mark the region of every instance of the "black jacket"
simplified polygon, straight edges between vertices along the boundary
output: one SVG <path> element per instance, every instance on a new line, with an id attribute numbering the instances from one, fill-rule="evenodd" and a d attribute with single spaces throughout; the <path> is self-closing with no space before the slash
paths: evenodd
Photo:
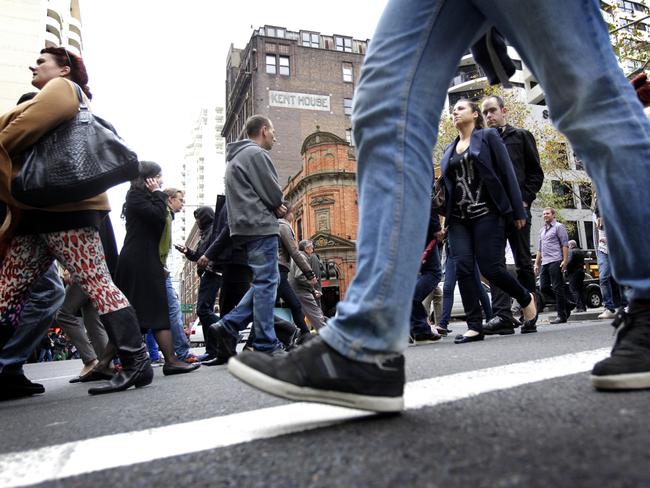
<path id="1" fill-rule="evenodd" d="M 212 226 L 214 236 L 210 245 L 204 254 L 219 267 L 228 264 L 247 265 L 248 263 L 246 252 L 241 244 L 235 244 L 230 236 L 230 230 L 228 222 L 228 214 L 225 196 L 221 195 L 218 196 L 214 222 Z"/>
<path id="2" fill-rule="evenodd" d="M 579 270 L 584 270 L 585 260 L 585 254 L 583 250 L 578 248 L 574 248 L 569 250 L 569 256 L 566 271 L 569 275 Z"/>
<path id="3" fill-rule="evenodd" d="M 499 214 L 508 216 L 513 219 L 526 219 L 527 215 L 523 206 L 523 201 L 513 166 L 505 146 L 498 133 L 495 129 L 477 129 L 472 134 L 469 147 L 469 152 L 474 159 L 477 170 L 481 177 L 484 185 Z M 452 180 L 448 177 L 449 161 L 458 138 L 446 148 L 441 160 L 441 169 L 446 192 L 445 209 L 445 215 L 448 221 L 451 214 L 454 200 L 454 188 Z"/>
<path id="4" fill-rule="evenodd" d="M 214 232 L 213 223 L 215 219 L 215 213 L 213 209 L 207 206 L 201 206 L 195 210 L 194 215 L 196 219 L 200 234 L 199 242 L 195 251 L 194 250 L 187 248 L 185 255 L 187 259 L 194 262 L 204 255 L 214 238 Z M 206 269 L 213 272 L 218 270 L 218 268 L 214 262 L 210 261 Z M 203 270 L 197 270 L 200 275 Z"/>
<path id="5" fill-rule="evenodd" d="M 501 137 L 507 148 L 519 185 L 523 200 L 530 206 L 535 199 L 542 186 L 544 178 L 544 173 L 540 163 L 540 159 L 534 137 L 529 131 L 506 125 L 502 133 L 500 132 Z"/>

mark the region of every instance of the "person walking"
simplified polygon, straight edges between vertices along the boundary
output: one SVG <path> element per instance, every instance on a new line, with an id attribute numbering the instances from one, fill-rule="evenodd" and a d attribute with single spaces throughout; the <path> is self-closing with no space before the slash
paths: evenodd
<path id="1" fill-rule="evenodd" d="M 555 220 L 556 211 L 552 208 L 548 207 L 543 210 L 544 224 L 540 230 L 538 247 L 534 267 L 535 275 L 540 274 L 540 289 L 542 293 L 554 295 L 557 317 L 550 320 L 551 324 L 567 323 L 571 308 L 567 299 L 567 290 L 564 277 L 568 261 L 569 250 L 568 245 L 568 235 L 564 225 Z"/>
<path id="2" fill-rule="evenodd" d="M 79 284 L 93 303 L 124 368 L 112 377 L 109 383 L 90 389 L 89 394 L 109 393 L 150 384 L 153 379 L 153 372 L 139 330 L 139 325 L 132 307 L 122 292 L 114 285 L 107 267 L 98 231 L 100 223 L 110 209 L 107 196 L 103 193 L 82 201 L 35 210 L 29 208 L 14 199 L 11 192 L 12 177 L 21 167 L 21 155 L 43 136 L 63 122 L 70 120 L 79 112 L 80 103 L 75 84 L 81 88 L 86 102 L 91 98 L 87 72 L 82 58 L 62 48 L 49 47 L 42 50 L 34 66 L 30 67 L 32 74 L 32 85 L 41 90 L 34 98 L 18 105 L 0 117 L 0 198 L 7 206 L 7 215 L 0 229 L 0 246 L 4 255 L 0 268 L 0 329 L 20 326 L 20 314 L 32 286 L 50 267 L 55 259 L 70 273 L 71 279 Z"/>
<path id="3" fill-rule="evenodd" d="M 209 328 L 225 357 L 234 356 L 238 335 L 252 320 L 255 339 L 253 343 L 254 349 L 273 355 L 283 354 L 285 350 L 275 334 L 273 312 L 279 278 L 278 265 L 278 246 L 279 224 L 277 219 L 284 216 L 287 209 L 283 202 L 282 193 L 275 168 L 268 152 L 276 142 L 274 125 L 268 118 L 255 114 L 246 121 L 245 128 L 247 138 L 228 145 L 226 158 L 227 162 L 225 183 L 228 223 L 233 242 L 242 245 L 247 255 L 247 263 L 253 273 L 252 285 L 236 307 Z"/>
<path id="4" fill-rule="evenodd" d="M 318 277 L 317 273 L 320 273 L 320 262 L 313 249 L 313 242 L 310 240 L 303 240 L 298 243 L 298 251 L 303 259 L 309 264 L 309 268 L 313 273 L 313 279 L 309 280 L 295 258 L 291 260 L 289 275 L 289 284 L 294 291 L 300 303 L 302 309 L 309 323 L 315 331 L 319 330 L 327 324 L 319 302 L 320 297 L 322 294 L 318 288 Z"/>
<path id="5" fill-rule="evenodd" d="M 335 314 L 318 336 L 282 359 L 248 352 L 230 360 L 228 368 L 232 375 L 263 391 L 288 399 L 322 402 L 375 411 L 402 411 L 405 375 L 403 350 L 407 347 L 409 303 L 415 287 L 420 253 L 424 245 L 432 176 L 431 156 L 449 85 L 461 59 L 473 41 L 493 25 L 509 40 L 538 80 L 557 128 L 565 134 L 597 187 L 608 232 L 614 276 L 631 290 L 630 312 L 619 315 L 617 338 L 610 356 L 594 366 L 590 381 L 598 389 L 650 388 L 650 260 L 632 260 L 629 256 L 650 254 L 650 242 L 645 238 L 646 214 L 640 210 L 650 205 L 650 195 L 638 189 L 650 187 L 650 123 L 616 60 L 598 0 L 566 1 L 389 0 L 370 43 L 356 90 L 352 117 L 357 157 L 357 180 L 359 187 L 359 229 L 357 243 L 357 272 Z"/>
<path id="6" fill-rule="evenodd" d="M 188 373 L 199 367 L 199 363 L 189 364 L 182 361 L 176 356 L 170 322 L 170 311 L 167 282 L 168 273 L 164 267 L 171 243 L 168 233 L 171 227 L 171 218 L 168 206 L 168 196 L 162 189 L 162 170 L 156 162 L 141 161 L 139 167 L 139 177 L 132 181 L 123 206 L 122 215 L 126 222 L 126 235 L 118 260 L 116 275 L 116 283 L 133 304 L 144 334 L 149 329 L 153 330 L 157 342 L 164 357 L 163 374 L 168 375 Z"/>
<path id="7" fill-rule="evenodd" d="M 507 108 L 501 96 L 488 96 L 481 102 L 481 109 L 487 126 L 496 129 L 504 142 L 513 166 L 522 197 L 522 201 L 526 214 L 526 223 L 520 230 L 510 221 L 506 226 L 506 237 L 512 251 L 515 261 L 517 279 L 530 293 L 536 293 L 536 285 L 531 254 L 531 206 L 543 184 L 544 176 L 534 136 L 527 130 L 511 126 L 507 121 Z M 485 334 L 512 334 L 517 324 L 511 310 L 511 298 L 498 287 L 493 285 L 490 290 L 491 294 L 493 317 L 485 326 Z M 523 323 L 521 333 L 536 332 L 535 320 Z"/>
<path id="8" fill-rule="evenodd" d="M 569 284 L 569 290 L 576 307 L 576 312 L 583 312 L 587 310 L 583 300 L 584 290 L 585 268 L 584 270 L 585 260 L 584 252 L 579 248 L 575 240 L 569 240 L 568 244 L 569 250 L 569 255 L 566 269 L 566 273 Z"/>

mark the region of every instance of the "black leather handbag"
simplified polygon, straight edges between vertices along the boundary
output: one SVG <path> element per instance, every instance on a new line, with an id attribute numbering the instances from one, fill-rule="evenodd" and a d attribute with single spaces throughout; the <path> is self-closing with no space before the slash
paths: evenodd
<path id="1" fill-rule="evenodd" d="M 23 156 L 23 163 L 19 173 L 12 181 L 12 196 L 20 202 L 33 207 L 45 207 L 84 200 L 100 194 L 115 185 L 137 178 L 138 174 L 138 162 L 137 155 L 129 149 L 110 123 L 92 114 L 85 103 L 79 86 L 75 84 L 80 105 L 78 114 L 72 119 L 61 124 L 37 141 Z"/>

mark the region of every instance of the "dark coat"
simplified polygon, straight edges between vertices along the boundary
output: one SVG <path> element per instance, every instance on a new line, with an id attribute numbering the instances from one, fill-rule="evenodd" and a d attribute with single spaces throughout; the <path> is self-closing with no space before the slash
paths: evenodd
<path id="1" fill-rule="evenodd" d="M 506 125 L 501 137 L 506 146 L 509 155 L 512 162 L 523 199 L 530 206 L 535 199 L 542 186 L 544 179 L 544 175 L 534 137 L 529 131 Z"/>
<path id="2" fill-rule="evenodd" d="M 215 213 L 213 209 L 207 206 L 201 206 L 196 209 L 194 214 L 200 234 L 200 238 L 196 250 L 187 249 L 185 255 L 188 260 L 196 262 L 202 256 L 203 256 L 214 239 L 213 223 L 215 219 Z M 216 272 L 221 270 L 212 260 L 208 263 L 207 270 L 211 272 Z M 203 269 L 197 268 L 197 272 L 199 276 L 203 273 Z"/>
<path id="3" fill-rule="evenodd" d="M 204 254 L 212 261 L 221 266 L 232 264 L 237 265 L 248 265 L 247 255 L 244 247 L 240 244 L 235 242 L 231 239 L 228 218 L 227 206 L 225 203 L 225 197 L 219 196 L 217 200 L 217 210 L 215 214 L 215 219 L 212 227 L 214 236 L 211 244 Z"/>
<path id="4" fill-rule="evenodd" d="M 527 215 L 524 208 L 521 194 L 513 166 L 503 141 L 495 129 L 480 129 L 473 132 L 470 140 L 469 153 L 473 158 L 484 185 L 497 209 L 501 215 L 514 219 L 526 219 Z M 445 201 L 445 215 L 447 220 L 450 218 L 454 200 L 454 189 L 453 182 L 447 174 L 449 169 L 449 162 L 459 137 L 446 148 L 441 160 L 441 169 L 447 197 Z"/>
<path id="5" fill-rule="evenodd" d="M 166 272 L 160 258 L 159 247 L 167 216 L 168 209 L 166 193 L 159 191 L 151 192 L 141 189 L 131 189 L 127 194 L 124 209 L 124 215 L 126 219 L 126 234 L 123 246 L 119 256 L 116 277 L 116 284 L 124 293 L 135 309 L 141 328 L 158 330 L 170 328 L 166 286 Z"/>

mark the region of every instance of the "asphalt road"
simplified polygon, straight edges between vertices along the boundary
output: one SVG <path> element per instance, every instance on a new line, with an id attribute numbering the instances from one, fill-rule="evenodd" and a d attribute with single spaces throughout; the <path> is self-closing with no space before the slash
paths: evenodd
<path id="1" fill-rule="evenodd" d="M 337 422 L 333 426 L 272 437 L 241 442 L 226 446 L 57 479 L 43 475 L 43 486 L 79 487 L 96 486 L 278 486 L 393 487 L 398 486 L 449 487 L 650 487 L 650 426 L 645 415 L 650 404 L 650 392 L 598 393 L 591 388 L 587 371 L 475 395 L 391 416 L 371 416 Z M 166 378 L 159 367 L 151 387 L 98 397 L 86 395 L 87 386 L 67 382 L 81 367 L 79 361 L 27 365 L 26 375 L 45 384 L 47 392 L 42 396 L 0 403 L 0 469 L 11 453 L 19 453 L 11 459 L 25 459 L 25 470 L 35 469 L 27 462 L 37 449 L 52 445 L 56 453 L 61 444 L 123 433 L 129 433 L 249 411 L 249 419 L 263 422 L 268 408 L 289 403 L 257 392 L 233 379 L 223 367 L 203 367 L 191 374 Z M 604 321 L 591 320 L 554 326 L 541 324 L 538 334 L 491 337 L 481 343 L 454 345 L 451 337 L 432 345 L 412 347 L 406 351 L 408 382 L 462 374 L 539 359 L 543 369 L 545 359 L 610 347 L 613 329 Z M 202 429 L 200 421 L 164 438 L 162 444 L 186 446 L 218 438 L 221 432 Z M 93 458 L 109 458 L 127 445 L 116 443 L 100 452 L 85 453 Z M 143 453 L 160 447 L 141 435 L 130 438 Z M 315 406 L 300 404 L 308 414 Z M 454 326 L 460 333 L 462 323 Z"/>

